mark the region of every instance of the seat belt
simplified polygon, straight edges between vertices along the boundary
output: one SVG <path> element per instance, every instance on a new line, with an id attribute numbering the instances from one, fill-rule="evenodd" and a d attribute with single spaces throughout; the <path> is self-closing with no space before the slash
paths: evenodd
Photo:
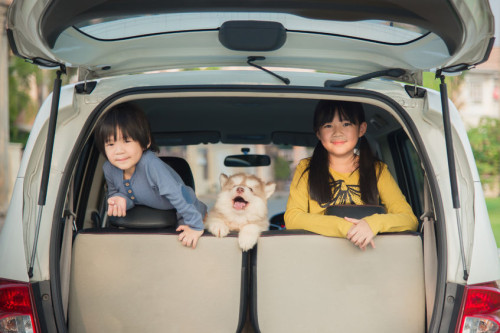
<path id="1" fill-rule="evenodd" d="M 71 263 L 72 251 L 73 231 L 77 231 L 75 220 L 76 215 L 74 212 L 74 204 L 73 199 L 74 195 L 73 191 L 74 187 L 74 182 L 73 178 L 70 182 L 69 191 L 68 190 L 69 196 L 67 203 L 67 208 L 65 211 L 65 217 L 63 229 L 63 236 L 61 248 L 60 265 L 60 273 L 61 295 L 65 319 L 67 323 L 67 317 L 69 298 L 70 279 Z"/>
<path id="2" fill-rule="evenodd" d="M 423 232 L 424 264 L 424 275 L 426 298 L 427 330 L 429 329 L 433 313 L 437 282 L 437 251 L 436 247 L 435 224 L 434 214 L 433 211 L 429 186 L 426 179 L 425 181 L 424 188 L 424 213 L 420 218 L 422 221 L 421 231 Z"/>

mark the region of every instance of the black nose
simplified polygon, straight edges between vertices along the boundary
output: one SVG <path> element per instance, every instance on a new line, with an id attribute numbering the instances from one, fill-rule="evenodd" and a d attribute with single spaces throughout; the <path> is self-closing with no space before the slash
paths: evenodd
<path id="1" fill-rule="evenodd" d="M 238 194 L 240 194 L 244 192 L 244 188 L 242 187 L 237 187 L 237 189 L 236 190 Z"/>

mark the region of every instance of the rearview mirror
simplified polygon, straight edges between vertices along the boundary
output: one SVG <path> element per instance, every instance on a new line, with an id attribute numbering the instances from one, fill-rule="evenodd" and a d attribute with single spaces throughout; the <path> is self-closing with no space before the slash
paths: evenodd
<path id="1" fill-rule="evenodd" d="M 241 155 L 231 155 L 226 157 L 224 161 L 224 165 L 230 167 L 248 167 L 265 166 L 269 166 L 271 162 L 269 155 L 243 154 Z"/>

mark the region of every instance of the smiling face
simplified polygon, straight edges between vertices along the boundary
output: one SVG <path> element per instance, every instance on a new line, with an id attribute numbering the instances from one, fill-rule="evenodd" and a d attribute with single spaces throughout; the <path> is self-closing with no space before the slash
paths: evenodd
<path id="1" fill-rule="evenodd" d="M 128 179 L 133 175 L 136 166 L 142 156 L 144 150 L 139 143 L 139 142 L 127 137 L 123 137 L 121 130 L 117 127 L 116 132 L 116 140 L 114 136 L 109 137 L 104 146 L 106 157 L 112 165 L 122 170 L 124 179 Z"/>
<path id="2" fill-rule="evenodd" d="M 365 134 L 367 126 L 366 121 L 359 124 L 354 123 L 346 117 L 341 117 L 339 112 L 335 112 L 333 119 L 329 122 L 327 122 L 320 126 L 316 134 L 318 138 L 331 157 L 337 158 L 352 157 L 354 150 L 359 138 Z"/>

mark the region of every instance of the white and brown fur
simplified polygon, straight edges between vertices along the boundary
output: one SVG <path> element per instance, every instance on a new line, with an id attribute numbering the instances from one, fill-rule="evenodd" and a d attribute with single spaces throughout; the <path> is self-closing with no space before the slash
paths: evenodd
<path id="1" fill-rule="evenodd" d="M 244 251 L 251 249 L 256 243 L 262 231 L 268 230 L 269 226 L 267 200 L 274 192 L 276 184 L 272 182 L 265 182 L 256 176 L 243 173 L 239 173 L 229 177 L 224 174 L 220 174 L 220 179 L 221 191 L 218 196 L 215 204 L 213 208 L 208 214 L 204 227 L 217 237 L 224 237 L 231 231 L 239 231 L 238 241 L 241 248 Z"/>

